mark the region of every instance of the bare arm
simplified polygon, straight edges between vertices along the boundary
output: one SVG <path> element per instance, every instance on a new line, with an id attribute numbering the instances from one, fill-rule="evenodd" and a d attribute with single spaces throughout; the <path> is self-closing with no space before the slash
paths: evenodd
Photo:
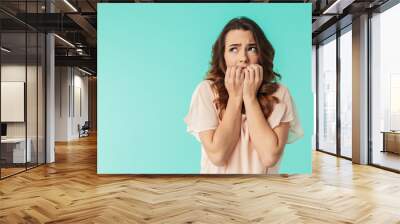
<path id="1" fill-rule="evenodd" d="M 240 136 L 241 118 L 241 114 L 242 102 L 237 101 L 229 99 L 228 102 L 227 107 L 222 120 L 217 129 L 200 132 L 199 135 L 201 141 L 206 151 L 208 156 L 213 163 L 217 166 L 223 166 L 229 158 L 237 143 Z"/>
<path id="2" fill-rule="evenodd" d="M 260 105 L 257 99 L 253 100 L 246 100 L 245 104 L 249 129 L 249 134 L 255 148 L 263 163 L 265 167 L 270 167 L 274 166 L 279 159 L 283 151 L 285 145 L 287 141 L 289 128 L 289 123 L 287 122 L 282 123 L 273 129 L 271 128 L 269 124 L 265 118 Z"/>
<path id="3" fill-rule="evenodd" d="M 244 75 L 242 72 L 242 68 L 236 67 L 228 67 L 225 77 L 225 83 L 229 96 L 227 104 L 222 120 L 218 126 L 217 129 L 200 132 L 199 135 L 201 141 L 210 160 L 217 166 L 224 166 L 234 149 L 240 137 L 241 119 L 241 113 L 243 101 L 242 95 Z"/>
<path id="4" fill-rule="evenodd" d="M 250 137 L 257 152 L 261 160 L 266 167 L 273 167 L 279 159 L 287 142 L 289 129 L 289 123 L 285 122 L 286 123 L 281 122 L 278 126 L 273 129 L 270 126 L 263 113 L 260 105 L 256 96 L 258 89 L 262 82 L 263 73 L 261 65 L 250 65 L 245 72 L 245 76 L 243 97 L 246 110 L 248 124 Z"/>

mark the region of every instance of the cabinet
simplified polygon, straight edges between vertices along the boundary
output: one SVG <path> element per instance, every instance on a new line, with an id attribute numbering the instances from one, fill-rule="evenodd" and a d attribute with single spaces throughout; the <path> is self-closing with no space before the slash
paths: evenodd
<path id="1" fill-rule="evenodd" d="M 383 151 L 381 152 L 390 152 L 400 154 L 400 131 L 389 131 L 385 132 L 382 132 L 383 136 Z"/>

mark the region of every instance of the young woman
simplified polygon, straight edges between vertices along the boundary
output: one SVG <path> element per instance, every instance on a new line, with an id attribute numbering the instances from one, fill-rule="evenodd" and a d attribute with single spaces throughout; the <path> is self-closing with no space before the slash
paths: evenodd
<path id="1" fill-rule="evenodd" d="M 253 21 L 246 17 L 234 18 L 226 24 L 213 46 L 211 66 L 205 79 L 198 85 L 193 94 L 189 112 L 184 120 L 188 126 L 188 131 L 196 137 L 201 143 L 202 152 L 201 167 L 201 173 L 228 174 L 255 174 L 276 173 L 286 142 L 292 142 L 302 136 L 303 132 L 298 121 L 293 102 L 288 89 L 281 84 L 277 83 L 277 79 L 281 76 L 273 71 L 274 49 L 259 26 Z"/>

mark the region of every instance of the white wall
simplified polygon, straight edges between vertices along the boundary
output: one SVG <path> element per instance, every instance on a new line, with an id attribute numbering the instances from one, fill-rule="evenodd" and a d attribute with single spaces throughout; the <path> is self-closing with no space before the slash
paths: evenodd
<path id="1" fill-rule="evenodd" d="M 55 129 L 55 141 L 67 141 L 79 138 L 78 128 L 78 124 L 83 125 L 88 119 L 88 77 L 75 68 L 69 67 L 56 67 L 55 100 L 55 121 L 56 125 Z"/>
<path id="2" fill-rule="evenodd" d="M 23 65 L 15 64 L 1 65 L 1 81 L 3 82 L 12 81 L 25 82 L 26 70 L 25 64 Z M 25 135 L 25 123 L 23 122 L 9 122 L 11 123 L 7 123 L 7 136 L 10 137 L 24 137 Z M 30 71 L 33 69 L 31 65 L 27 67 L 28 71 L 28 74 L 33 74 Z M 1 108 L 1 110 L 6 110 L 6 108 Z"/>
<path id="3" fill-rule="evenodd" d="M 36 123 L 37 119 L 36 110 L 37 105 L 36 92 L 36 66 L 29 66 L 14 64 L 6 64 L 1 66 L 1 81 L 4 82 L 11 81 L 26 82 L 25 78 L 27 70 L 28 85 L 32 88 L 27 88 L 27 104 L 28 136 L 34 132 L 36 137 Z M 7 137 L 25 137 L 25 122 L 7 122 Z M 2 108 L 2 110 L 6 110 L 6 108 Z M 43 105 L 39 105 L 40 108 Z M 38 138 L 43 137 L 42 135 Z M 41 70 L 38 71 L 41 72 Z"/>
<path id="4" fill-rule="evenodd" d="M 82 73 L 75 69 L 74 72 L 74 78 L 73 82 L 74 90 L 73 94 L 75 95 L 70 99 L 74 99 L 74 102 L 71 102 L 71 107 L 73 104 L 73 108 L 71 108 L 71 130 L 70 135 L 74 138 L 79 138 L 78 128 L 78 124 L 83 125 L 85 121 L 88 121 L 88 76 L 82 76 Z"/>
<path id="5" fill-rule="evenodd" d="M 42 69 L 41 65 L 37 67 L 29 65 L 26 68 L 25 64 L 20 64 L 15 63 L 11 64 L 3 64 L 1 67 L 1 82 L 22 82 L 26 83 L 26 106 L 21 107 L 24 114 L 26 109 L 27 120 L 23 122 L 7 122 L 7 138 L 22 138 L 26 135 L 30 141 L 31 154 L 34 162 L 39 158 L 39 164 L 44 162 L 45 131 L 44 128 L 45 124 L 44 111 L 44 97 L 45 90 Z M 2 111 L 9 109 L 2 107 Z M 36 153 L 40 153 L 38 157 Z"/>
<path id="6" fill-rule="evenodd" d="M 69 114 L 68 110 L 69 106 L 68 101 L 69 100 L 68 91 L 70 81 L 69 73 L 69 69 L 66 67 L 56 67 L 55 70 L 55 141 L 68 141 L 68 118 Z"/>
<path id="7" fill-rule="evenodd" d="M 1 114 L 1 122 L 24 122 L 25 120 L 24 116 L 25 88 L 25 82 L 7 82 L 1 81 L 1 109 L 2 107 Z"/>

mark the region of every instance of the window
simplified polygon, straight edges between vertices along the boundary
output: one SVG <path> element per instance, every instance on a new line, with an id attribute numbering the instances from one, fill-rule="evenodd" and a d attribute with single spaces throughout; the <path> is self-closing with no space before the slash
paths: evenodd
<path id="1" fill-rule="evenodd" d="M 347 29 L 343 30 L 340 39 L 340 154 L 345 157 L 352 158 L 352 36 L 351 25 Z"/>
<path id="2" fill-rule="evenodd" d="M 381 166 L 397 170 L 400 170 L 400 105 L 399 101 L 400 91 L 400 66 L 398 54 L 400 51 L 400 42 L 399 44 L 400 34 L 398 31 L 398 21 L 400 21 L 400 4 L 399 4 L 379 14 L 375 14 L 371 19 L 371 27 L 372 53 L 371 58 L 372 62 L 371 81 L 371 97 L 370 101 L 371 105 L 370 117 L 371 121 L 372 155 L 371 153 L 372 164 Z"/>
<path id="3" fill-rule="evenodd" d="M 319 45 L 318 50 L 318 120 L 318 149 L 324 151 L 332 153 L 336 153 L 336 40 L 336 36 L 333 36 L 324 43 Z"/>

